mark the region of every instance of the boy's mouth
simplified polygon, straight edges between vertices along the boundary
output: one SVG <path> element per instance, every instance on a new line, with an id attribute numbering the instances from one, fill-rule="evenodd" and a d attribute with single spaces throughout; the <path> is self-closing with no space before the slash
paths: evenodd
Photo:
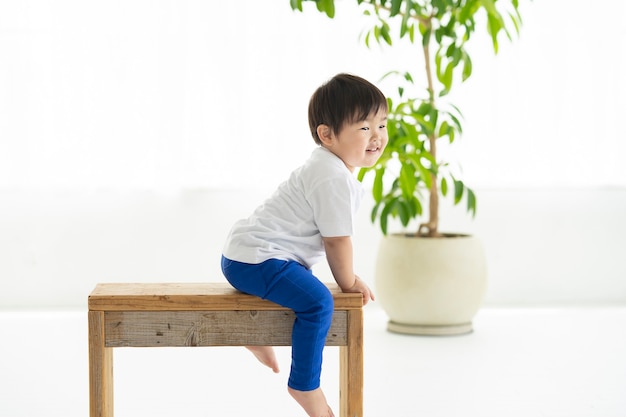
<path id="1" fill-rule="evenodd" d="M 380 146 L 375 146 L 377 147 L 368 148 L 367 147 L 366 152 L 378 152 L 380 150 Z"/>

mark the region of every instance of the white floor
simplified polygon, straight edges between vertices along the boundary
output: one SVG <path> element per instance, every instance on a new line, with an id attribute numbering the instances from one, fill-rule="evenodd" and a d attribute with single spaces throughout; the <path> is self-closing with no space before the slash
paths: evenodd
<path id="1" fill-rule="evenodd" d="M 379 308 L 367 306 L 365 321 L 365 417 L 408 416 L 453 417 L 626 417 L 626 307 L 531 309 L 483 308 L 476 317 L 474 334 L 446 338 L 405 336 L 386 332 L 386 316 Z M 158 416 L 240 416 L 305 417 L 285 390 L 290 348 L 277 349 L 284 372 L 276 375 L 260 365 L 242 348 L 188 348 L 115 349 L 115 417 Z M 0 312 L 0 417 L 83 417 L 88 415 L 87 312 Z M 326 348 L 323 386 L 331 404 L 337 409 L 338 348 Z"/>

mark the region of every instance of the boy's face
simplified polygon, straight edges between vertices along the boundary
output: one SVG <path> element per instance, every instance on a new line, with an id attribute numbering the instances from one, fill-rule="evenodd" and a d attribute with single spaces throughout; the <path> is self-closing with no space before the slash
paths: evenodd
<path id="1" fill-rule="evenodd" d="M 386 125 L 387 121 L 387 112 L 377 112 L 379 113 L 369 115 L 365 120 L 352 123 L 345 123 L 336 136 L 333 132 L 328 132 L 328 138 L 322 141 L 324 146 L 341 159 L 352 173 L 356 167 L 370 167 L 374 165 L 381 155 L 388 141 L 388 137 Z"/>

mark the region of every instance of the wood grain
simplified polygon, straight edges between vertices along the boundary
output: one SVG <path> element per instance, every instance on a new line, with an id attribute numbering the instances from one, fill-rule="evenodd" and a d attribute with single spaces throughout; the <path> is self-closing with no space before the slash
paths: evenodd
<path id="1" fill-rule="evenodd" d="M 265 310 L 288 309 L 278 306 L 270 301 L 251 295 L 241 293 L 227 283 L 105 283 L 97 285 L 88 298 L 88 306 L 90 310 L 115 311 L 160 310 L 174 311 L 199 310 Z M 336 284 L 328 283 L 327 285 L 333 296 L 336 309 L 360 309 L 362 305 L 362 295 L 358 293 L 343 293 Z"/>
<path id="2" fill-rule="evenodd" d="M 295 316 L 293 312 L 286 310 L 273 311 L 259 310 L 250 311 L 177 311 L 173 312 L 157 311 L 105 312 L 105 346 L 110 347 L 166 347 L 203 346 L 291 346 L 291 335 Z M 334 311 L 331 327 L 326 342 L 327 346 L 342 346 L 347 344 L 347 311 Z"/>

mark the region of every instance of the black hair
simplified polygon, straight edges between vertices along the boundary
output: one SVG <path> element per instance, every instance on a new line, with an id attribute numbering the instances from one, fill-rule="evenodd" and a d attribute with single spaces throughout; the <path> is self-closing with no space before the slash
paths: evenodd
<path id="1" fill-rule="evenodd" d="M 368 81 L 355 75 L 340 73 L 329 80 L 316 90 L 309 101 L 308 116 L 311 133 L 315 142 L 321 146 L 321 141 L 317 132 L 317 127 L 322 124 L 328 126 L 337 135 L 345 123 L 352 123 L 364 120 L 371 114 L 381 111 L 388 112 L 388 105 L 385 96 L 378 88 Z"/>

